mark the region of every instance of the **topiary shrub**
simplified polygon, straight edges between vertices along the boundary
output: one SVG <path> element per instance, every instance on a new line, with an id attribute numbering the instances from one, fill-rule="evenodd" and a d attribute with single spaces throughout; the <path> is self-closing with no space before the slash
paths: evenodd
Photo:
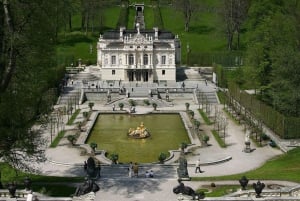
<path id="1" fill-rule="evenodd" d="M 98 145 L 96 144 L 98 143 L 92 142 L 91 141 L 90 146 L 92 150 L 93 155 L 94 154 Z"/>
<path id="2" fill-rule="evenodd" d="M 128 101 L 130 106 L 136 106 L 136 102 L 134 100 L 130 99 Z"/>
<path id="3" fill-rule="evenodd" d="M 73 135 L 68 135 L 67 138 L 71 145 L 74 146 L 75 145 L 76 137 Z"/>
<path id="4" fill-rule="evenodd" d="M 158 159 L 160 163 L 164 163 L 165 159 L 166 161 L 167 155 L 165 153 L 161 152 L 158 157 Z"/>
<path id="5" fill-rule="evenodd" d="M 145 105 L 149 106 L 150 104 L 149 100 L 147 99 L 146 99 L 143 101 Z"/>
<path id="6" fill-rule="evenodd" d="M 152 105 L 155 111 L 156 109 L 157 111 L 157 103 L 153 102 L 155 103 L 152 103 Z"/>
<path id="7" fill-rule="evenodd" d="M 110 153 L 110 158 L 113 164 L 117 164 L 118 163 L 118 159 L 119 157 L 117 153 L 112 153 L 111 155 Z"/>
<path id="8" fill-rule="evenodd" d="M 208 135 L 204 135 L 202 139 L 203 140 L 206 145 L 209 140 L 210 139 Z"/>
<path id="9" fill-rule="evenodd" d="M 124 106 L 124 103 L 119 103 L 119 106 L 120 110 L 123 110 Z"/>

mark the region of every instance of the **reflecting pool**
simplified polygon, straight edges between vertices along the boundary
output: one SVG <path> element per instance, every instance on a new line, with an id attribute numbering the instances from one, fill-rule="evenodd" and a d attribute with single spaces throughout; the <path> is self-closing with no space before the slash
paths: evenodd
<path id="1" fill-rule="evenodd" d="M 189 137 L 179 114 L 150 114 L 142 115 L 120 114 L 100 114 L 97 119 L 88 139 L 86 143 L 95 142 L 98 144 L 98 149 L 105 149 L 109 154 L 114 153 L 119 154 L 119 162 L 123 163 L 134 162 L 142 163 L 157 162 L 158 160 L 158 156 L 161 152 L 168 153 L 168 150 L 179 149 L 181 143 L 184 142 L 190 143 Z M 133 139 L 127 136 L 129 128 L 135 128 L 141 124 L 141 121 L 150 133 L 151 137 L 143 139 Z"/>

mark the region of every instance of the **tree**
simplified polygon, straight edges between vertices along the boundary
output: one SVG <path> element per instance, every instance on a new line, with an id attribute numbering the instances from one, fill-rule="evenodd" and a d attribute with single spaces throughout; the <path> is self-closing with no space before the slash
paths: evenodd
<path id="1" fill-rule="evenodd" d="M 112 160 L 113 164 L 117 164 L 118 163 L 119 155 L 117 153 L 113 153 L 111 154 L 110 155 L 110 159 Z"/>
<path id="2" fill-rule="evenodd" d="M 88 105 L 90 109 L 90 111 L 92 111 L 94 104 L 93 102 L 89 102 Z"/>
<path id="3" fill-rule="evenodd" d="M 247 16 L 248 11 L 250 4 L 250 0 L 223 0 L 222 6 L 221 7 L 221 11 L 220 11 L 222 20 L 224 23 L 227 40 L 227 46 L 228 50 L 232 50 L 233 48 L 233 41 L 235 33 L 236 33 L 237 37 L 237 44 L 236 49 L 239 49 L 240 45 L 240 38 L 241 28 Z"/>
<path id="4" fill-rule="evenodd" d="M 95 27 L 94 23 L 96 18 L 96 21 L 100 21 L 101 22 L 103 17 L 102 14 L 104 12 L 101 12 L 104 8 L 106 5 L 104 0 L 81 0 L 81 14 L 82 19 L 81 26 L 83 31 L 84 29 L 86 35 L 87 33 L 89 28 L 91 28 L 91 31 L 94 32 L 94 27 Z"/>
<path id="5" fill-rule="evenodd" d="M 96 150 L 97 146 L 98 147 L 97 143 L 93 142 L 92 143 L 91 141 L 90 146 L 92 150 L 93 155 L 94 154 Z"/>
<path id="6" fill-rule="evenodd" d="M 55 15 L 56 23 L 55 21 L 55 25 L 56 37 L 61 28 L 66 32 L 67 30 L 67 26 L 69 31 L 72 31 L 72 17 L 75 13 L 79 12 L 80 8 L 80 1 L 78 0 L 56 0 L 55 7 L 56 14 Z"/>
<path id="7" fill-rule="evenodd" d="M 72 146 L 74 146 L 76 141 L 76 137 L 73 135 L 68 135 L 67 138 L 69 142 L 70 142 Z"/>
<path id="8" fill-rule="evenodd" d="M 161 152 L 158 157 L 159 162 L 162 164 L 163 164 L 167 157 L 167 154 L 163 152 Z"/>
<path id="9" fill-rule="evenodd" d="M 203 4 L 201 4 L 199 0 L 173 0 L 173 5 L 175 9 L 183 14 L 184 20 L 184 29 L 187 33 L 189 31 L 190 25 L 191 20 L 196 11 L 199 11 Z"/>
<path id="10" fill-rule="evenodd" d="M 33 161 L 38 162 L 45 160 L 44 151 L 46 143 L 41 136 L 41 131 L 32 129 L 32 124 L 46 107 L 43 105 L 53 101 L 45 97 L 50 86 L 53 73 L 53 67 L 55 67 L 54 58 L 55 53 L 54 44 L 55 35 L 53 30 L 54 22 L 51 16 L 55 15 L 53 2 L 42 0 L 33 0 L 29 1 L 19 0 L 4 0 L 0 2 L 0 67 L 0 135 L 0 156 L 3 161 L 10 163 L 14 167 L 26 171 L 34 171 L 34 167 L 31 165 Z"/>
<path id="11" fill-rule="evenodd" d="M 119 106 L 120 110 L 123 110 L 124 105 L 125 104 L 121 102 L 120 104 L 119 102 Z"/>
<path id="12" fill-rule="evenodd" d="M 251 72 L 251 77 L 260 89 L 260 98 L 268 104 L 273 106 L 277 110 L 288 116 L 292 116 L 299 117 L 300 113 L 300 99 L 299 88 L 300 84 L 299 80 L 300 64 L 298 43 L 299 39 L 300 27 L 298 26 L 299 12 L 299 6 L 297 1 L 275 1 L 265 0 L 260 2 L 253 1 L 249 10 L 249 17 L 248 24 L 250 30 L 249 33 L 249 41 L 251 41 L 246 53 L 247 64 L 249 65 L 247 72 Z M 253 70 L 249 70 L 251 66 Z"/>
<path id="13" fill-rule="evenodd" d="M 157 103 L 153 102 L 152 105 L 155 111 L 156 109 L 157 111 Z"/>
<path id="14" fill-rule="evenodd" d="M 206 145 L 209 140 L 210 139 L 208 135 L 203 135 L 202 141 L 203 140 Z"/>

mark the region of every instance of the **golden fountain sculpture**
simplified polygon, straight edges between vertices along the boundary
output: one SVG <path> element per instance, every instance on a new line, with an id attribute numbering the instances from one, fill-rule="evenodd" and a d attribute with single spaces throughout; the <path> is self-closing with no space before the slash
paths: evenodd
<path id="1" fill-rule="evenodd" d="M 128 131 L 128 136 L 134 138 L 138 139 L 142 139 L 145 138 L 150 137 L 150 134 L 146 127 L 145 128 L 143 122 L 141 122 L 140 127 L 139 125 L 136 129 L 130 128 Z"/>

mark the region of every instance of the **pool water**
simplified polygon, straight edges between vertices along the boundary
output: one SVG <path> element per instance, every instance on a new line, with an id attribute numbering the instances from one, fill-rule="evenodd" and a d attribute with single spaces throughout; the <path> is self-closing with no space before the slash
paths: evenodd
<path id="1" fill-rule="evenodd" d="M 177 150 L 182 142 L 190 143 L 189 137 L 179 114 L 151 114 L 141 115 L 119 114 L 100 114 L 97 119 L 88 139 L 86 143 L 96 142 L 98 145 L 98 149 L 105 150 L 110 154 L 116 152 L 119 156 L 119 162 L 122 163 L 134 162 L 143 163 L 157 162 L 159 154 L 162 152 L 168 154 L 168 150 Z M 144 125 L 152 135 L 148 138 L 144 139 L 133 139 L 127 136 L 128 128 L 137 128 L 141 123 L 142 121 Z"/>

